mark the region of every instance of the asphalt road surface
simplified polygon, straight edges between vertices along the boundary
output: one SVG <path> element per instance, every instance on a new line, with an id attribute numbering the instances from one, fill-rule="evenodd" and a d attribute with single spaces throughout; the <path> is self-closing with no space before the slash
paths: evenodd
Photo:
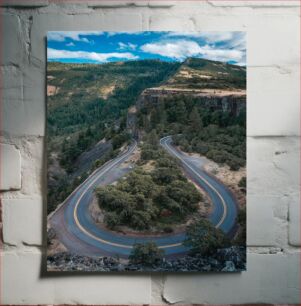
<path id="1" fill-rule="evenodd" d="M 159 236 L 135 237 L 107 230 L 96 225 L 92 219 L 89 212 L 89 206 L 93 198 L 94 189 L 99 186 L 103 186 L 111 183 L 119 179 L 132 169 L 128 168 L 123 168 L 119 166 L 130 158 L 137 146 L 137 144 L 135 140 L 125 152 L 96 170 L 70 195 L 56 212 L 50 216 L 49 220 L 51 227 L 55 230 L 57 237 L 67 248 L 70 252 L 90 256 L 102 256 L 104 255 L 126 257 L 130 254 L 132 248 L 135 243 L 144 243 L 148 241 L 154 241 L 158 247 L 164 250 L 166 256 L 180 254 L 186 252 L 187 248 L 181 244 L 185 238 L 185 233 L 169 234 Z M 211 199 L 214 207 L 209 219 L 216 227 L 222 229 L 225 233 L 229 233 L 234 229 L 237 212 L 237 206 L 234 198 L 230 192 L 222 183 L 206 173 L 202 168 L 197 165 L 197 159 L 189 157 L 172 146 L 172 138 L 168 136 L 161 139 L 160 143 L 165 150 L 173 156 L 180 160 L 185 171 L 193 181 L 206 191 Z"/>
<path id="2" fill-rule="evenodd" d="M 213 204 L 213 210 L 209 218 L 209 219 L 216 228 L 220 228 L 225 234 L 231 234 L 236 225 L 237 209 L 237 204 L 233 195 L 225 185 L 214 177 L 205 171 L 200 163 L 200 159 L 189 156 L 180 151 L 172 145 L 172 136 L 168 136 L 161 139 L 160 143 L 167 152 L 181 161 L 182 166 L 191 179 L 208 194 Z"/>

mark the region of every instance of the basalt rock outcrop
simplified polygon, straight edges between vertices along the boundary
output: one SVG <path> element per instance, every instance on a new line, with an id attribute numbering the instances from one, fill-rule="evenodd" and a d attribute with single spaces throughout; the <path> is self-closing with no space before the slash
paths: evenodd
<path id="1" fill-rule="evenodd" d="M 48 256 L 47 261 L 48 269 L 54 271 L 101 271 L 105 272 L 114 271 L 148 271 L 165 272 L 169 271 L 188 272 L 205 272 L 210 271 L 233 272 L 244 271 L 246 268 L 246 256 L 245 247 L 232 246 L 232 247 L 217 250 L 215 254 L 210 256 L 200 256 L 202 255 L 192 256 L 186 255 L 180 258 L 168 259 L 164 259 L 158 264 L 151 266 L 145 266 L 142 264 L 128 264 L 112 257 L 90 257 L 81 255 L 77 255 L 69 253 L 58 253 L 52 256 Z"/>
<path id="2" fill-rule="evenodd" d="M 160 100 L 169 97 L 174 96 L 185 95 L 189 95 L 197 99 L 199 103 L 203 105 L 212 111 L 216 110 L 220 110 L 224 112 L 228 112 L 234 116 L 238 116 L 242 112 L 246 111 L 246 94 L 244 90 L 239 91 L 207 90 L 174 89 L 154 88 L 150 88 L 143 91 L 138 100 L 136 104 L 137 110 L 149 104 L 158 104 Z"/>

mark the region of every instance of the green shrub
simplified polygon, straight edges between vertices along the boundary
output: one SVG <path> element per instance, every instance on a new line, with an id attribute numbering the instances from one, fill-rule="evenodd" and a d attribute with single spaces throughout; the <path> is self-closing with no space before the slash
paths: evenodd
<path id="1" fill-rule="evenodd" d="M 211 222 L 205 219 L 198 219 L 193 223 L 188 226 L 186 233 L 186 238 L 183 245 L 190 247 L 191 253 L 196 254 L 206 255 L 214 253 L 217 249 L 225 247 L 229 245 L 229 241 L 221 230 L 214 227 Z"/>
<path id="2" fill-rule="evenodd" d="M 172 233 L 173 232 L 173 228 L 170 226 L 165 226 L 163 229 L 164 232 L 167 233 Z"/>
<path id="3" fill-rule="evenodd" d="M 237 222 L 239 226 L 238 232 L 234 240 L 235 245 L 244 246 L 246 245 L 246 209 L 244 208 L 239 210 L 237 218 Z"/>
<path id="4" fill-rule="evenodd" d="M 235 171 L 237 171 L 241 168 L 240 167 L 239 163 L 235 162 L 237 161 L 231 160 L 229 162 L 228 160 L 228 164 L 230 168 L 230 170 Z"/>
<path id="5" fill-rule="evenodd" d="M 162 158 L 158 158 L 156 161 L 158 167 L 170 168 L 177 167 L 177 160 L 173 159 L 175 158 L 168 157 L 170 158 L 164 157 L 160 157 Z"/>
<path id="6" fill-rule="evenodd" d="M 109 212 L 105 213 L 104 221 L 105 223 L 108 227 L 108 228 L 113 229 L 118 225 L 120 221 L 118 216 L 117 213 L 113 212 Z"/>
<path id="7" fill-rule="evenodd" d="M 156 150 L 148 149 L 144 149 L 141 153 L 141 159 L 145 161 L 152 160 L 152 159 L 156 159 L 157 155 L 157 151 Z"/>
<path id="8" fill-rule="evenodd" d="M 155 152 L 159 157 L 155 161 L 155 169 L 149 172 L 144 171 L 142 167 L 137 167 L 123 179 L 119 180 L 117 185 L 101 187 L 96 190 L 99 206 L 107 212 L 115 212 L 118 217 L 109 215 L 107 224 L 113 227 L 117 225 L 125 225 L 137 230 L 145 230 L 156 227 L 161 230 L 168 222 L 172 222 L 170 225 L 183 222 L 188 215 L 193 213 L 197 210 L 198 204 L 202 199 L 202 197 L 193 184 L 189 183 L 180 170 L 177 162 L 173 159 L 168 159 L 166 153 L 160 149 Z M 142 152 L 148 151 L 151 145 L 145 144 L 142 149 Z M 158 165 L 164 165 L 167 167 L 161 167 Z"/>
<path id="9" fill-rule="evenodd" d="M 246 177 L 242 177 L 239 182 L 238 186 L 242 188 L 246 188 Z"/>
<path id="10" fill-rule="evenodd" d="M 226 156 L 222 152 L 215 149 L 213 149 L 209 151 L 208 152 L 206 155 L 209 159 L 211 159 L 216 162 L 219 163 L 224 163 L 226 160 Z"/>
<path id="11" fill-rule="evenodd" d="M 203 200 L 201 195 L 197 190 L 193 184 L 188 182 L 176 180 L 167 186 L 166 190 L 169 197 L 178 203 L 179 203 L 181 211 L 182 214 L 186 215 L 191 212 L 195 212 L 197 210 L 198 204 L 199 202 Z"/>
<path id="12" fill-rule="evenodd" d="M 174 181 L 177 180 L 185 179 L 180 171 L 176 168 L 159 167 L 161 168 L 156 168 L 151 174 L 152 178 L 156 184 L 163 185 L 169 184 Z"/>
<path id="13" fill-rule="evenodd" d="M 122 146 L 124 143 L 129 141 L 130 139 L 130 135 L 128 133 L 124 132 L 120 134 L 117 134 L 117 135 L 113 137 L 112 141 L 112 145 L 114 150 Z"/>
<path id="14" fill-rule="evenodd" d="M 145 266 L 152 266 L 160 264 L 162 262 L 163 254 L 164 256 L 164 251 L 158 248 L 156 244 L 153 242 L 147 242 L 149 243 L 141 244 L 139 243 L 134 245 L 133 249 L 129 257 L 129 260 L 131 264 L 141 264 Z"/>

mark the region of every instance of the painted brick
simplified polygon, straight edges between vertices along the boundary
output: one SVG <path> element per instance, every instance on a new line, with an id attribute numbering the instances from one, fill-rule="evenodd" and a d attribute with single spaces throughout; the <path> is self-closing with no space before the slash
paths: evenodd
<path id="1" fill-rule="evenodd" d="M 300 45 L 299 22 L 299 17 L 296 10 L 295 13 L 279 14 L 272 15 L 264 14 L 264 16 L 250 19 L 248 23 L 247 45 L 248 47 L 248 66 L 276 66 L 285 68 L 288 66 L 300 66 L 299 45 Z"/>
<path id="2" fill-rule="evenodd" d="M 289 243 L 294 246 L 300 246 L 301 244 L 300 229 L 300 194 L 298 194 L 290 196 L 289 211 Z"/>
<path id="3" fill-rule="evenodd" d="M 136 7 L 134 6 L 140 7 L 138 6 L 144 7 L 149 5 L 149 1 L 97 1 L 93 0 L 95 1 L 86 1 L 88 7 L 103 8 L 111 8 Z"/>
<path id="4" fill-rule="evenodd" d="M 224 304 L 230 303 L 234 304 L 253 303 L 298 303 L 300 299 L 299 291 L 300 277 L 299 279 L 300 265 L 300 253 L 296 254 L 276 254 L 272 255 L 264 254 L 260 255 L 256 254 L 248 254 L 247 272 L 237 273 L 215 273 L 204 275 L 193 274 L 181 275 L 168 275 L 165 282 L 163 297 L 170 303 L 179 303 L 183 304 L 187 303 Z M 236 288 L 235 293 L 232 288 Z"/>
<path id="5" fill-rule="evenodd" d="M 23 73 L 20 69 L 12 66 L 1 67 L 1 74 L 3 77 L 3 100 L 2 104 L 3 120 L 2 127 L 3 131 L 10 135 L 15 135 L 19 136 L 24 135 L 44 135 L 45 117 L 45 71 L 42 70 L 35 67 L 27 67 Z"/>
<path id="6" fill-rule="evenodd" d="M 165 1 L 157 0 L 159 1 L 153 0 L 149 0 L 149 7 L 154 8 L 170 8 L 176 5 L 177 3 L 177 1 Z"/>
<path id="7" fill-rule="evenodd" d="M 18 67 L 14 66 L 2 66 L 0 69 L 1 79 L 2 81 L 0 86 L 1 86 L 2 99 L 6 101 L 9 101 L 9 103 L 12 103 L 16 102 L 18 107 L 18 103 L 23 100 L 23 86 L 22 73 Z M 4 112 L 3 120 L 7 116 Z"/>
<path id="8" fill-rule="evenodd" d="M 235 1 L 220 1 L 208 0 L 209 4 L 215 7 L 245 7 L 255 7 L 259 8 L 266 7 L 280 7 L 280 8 L 288 6 L 289 7 L 297 7 L 298 5 L 298 1 L 272 1 L 274 2 L 268 1 L 239 1 L 241 0 Z"/>
<path id="9" fill-rule="evenodd" d="M 37 251 L 31 251 L 29 252 L 7 252 L 2 255 L 2 304 L 91 304 L 146 304 L 150 303 L 150 279 L 148 275 L 129 275 L 111 274 L 78 275 L 74 276 L 60 274 L 55 277 L 45 275 L 41 276 L 42 255 Z"/>
<path id="10" fill-rule="evenodd" d="M 300 160 L 299 155 L 300 145 L 298 137 L 248 137 L 247 144 L 248 194 L 251 195 L 269 195 L 281 197 L 287 195 L 296 193 L 299 189 L 300 179 Z"/>
<path id="11" fill-rule="evenodd" d="M 19 17 L 17 15 L 6 13 L 0 15 L 0 17 L 2 24 L 2 28 L 5 34 L 2 37 L 2 44 L 1 42 L 2 53 L 1 64 L 4 65 L 14 64 L 17 65 L 21 64 L 26 56 L 26 51 L 25 42 L 22 37 L 21 24 Z"/>
<path id="12" fill-rule="evenodd" d="M 287 211 L 287 203 L 288 199 L 274 196 L 250 195 L 247 198 L 247 245 L 250 246 L 282 246 L 286 244 L 286 234 L 285 234 L 287 223 L 285 216 L 277 214 L 278 211 L 283 210 Z"/>
<path id="13" fill-rule="evenodd" d="M 3 0 L 0 2 L 0 6 L 11 7 L 37 7 L 46 6 L 49 4 L 48 0 Z"/>
<path id="14" fill-rule="evenodd" d="M 193 31 L 195 30 L 194 26 L 194 22 L 190 18 L 184 17 L 180 17 L 167 14 L 162 15 L 158 14 L 153 14 L 155 15 L 150 16 L 149 23 L 149 30 L 156 31 L 171 31 L 169 30 L 176 31 Z"/>
<path id="15" fill-rule="evenodd" d="M 20 121 L 21 121 L 19 131 L 18 129 L 18 134 L 22 134 L 21 131 L 26 135 L 45 136 L 46 96 L 45 71 L 46 70 L 32 66 L 24 71 L 24 93 L 23 102 L 25 107 L 22 114 L 19 115 L 21 116 Z"/>
<path id="16" fill-rule="evenodd" d="M 261 135 L 300 135 L 300 97 L 299 66 L 295 65 L 288 65 L 282 68 L 277 66 L 269 67 L 248 67 L 247 73 L 248 87 L 247 97 L 248 135 L 252 136 Z M 279 87 L 274 85 L 279 83 Z"/>
<path id="17" fill-rule="evenodd" d="M 162 8 L 170 8 L 174 6 L 175 6 L 176 2 L 174 1 L 159 1 L 154 0 L 132 1 L 102 1 L 92 0 L 88 0 L 84 3 L 89 7 L 96 8 L 130 8 L 132 9 L 136 7 L 141 7 Z M 83 2 L 78 0 L 76 0 L 71 3 L 77 3 L 82 4 Z"/>
<path id="18" fill-rule="evenodd" d="M 10 190 L 16 190 L 21 188 L 21 160 L 20 151 L 16 149 L 13 145 L 5 144 L 0 144 L 0 153 L 1 151 L 0 159 L 1 167 L 0 171 L 1 177 L 1 184 L 0 189 L 1 191 Z"/>
<path id="19" fill-rule="evenodd" d="M 27 245 L 42 245 L 44 228 L 43 227 L 43 202 L 42 198 L 34 199 L 2 199 L 3 215 L 3 241 L 9 245 L 22 246 L 23 243 Z"/>
<path id="20" fill-rule="evenodd" d="M 20 69 L 14 66 L 5 66 L 0 68 L 1 77 L 2 83 L 2 116 L 2 131 L 12 134 L 16 131 L 16 125 L 18 125 L 18 120 L 13 119 L 22 111 L 23 87 L 23 82 L 22 73 Z"/>
<path id="21" fill-rule="evenodd" d="M 22 165 L 22 196 L 39 197 L 45 195 L 44 186 L 45 179 L 44 174 L 44 145 L 44 139 L 41 137 L 35 137 L 23 140 L 19 145 L 21 149 Z M 40 215 L 36 217 L 40 218 Z"/>
<path id="22" fill-rule="evenodd" d="M 138 13 L 130 13 L 130 9 L 128 13 L 119 13 L 119 14 L 115 12 L 111 13 L 104 13 L 103 18 L 104 27 L 103 30 L 106 31 L 142 31 L 142 15 Z"/>

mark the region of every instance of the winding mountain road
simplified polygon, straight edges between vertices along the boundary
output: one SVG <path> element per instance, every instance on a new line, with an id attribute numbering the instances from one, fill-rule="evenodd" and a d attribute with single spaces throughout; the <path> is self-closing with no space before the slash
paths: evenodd
<path id="1" fill-rule="evenodd" d="M 209 219 L 216 228 L 220 228 L 223 232 L 230 235 L 234 228 L 235 227 L 238 207 L 235 198 L 227 187 L 214 177 L 206 172 L 199 164 L 198 158 L 196 159 L 183 153 L 173 146 L 172 145 L 172 136 L 168 136 L 161 139 L 160 143 L 167 152 L 181 161 L 182 166 L 191 179 L 208 194 L 213 204 L 213 210 L 209 218 Z"/>
<path id="2" fill-rule="evenodd" d="M 89 206 L 93 198 L 93 193 L 95 188 L 101 185 L 106 185 L 112 183 L 120 178 L 130 171 L 130 168 L 123 168 L 119 166 L 128 160 L 137 147 L 137 142 L 133 141 L 126 151 L 96 170 L 76 189 L 72 193 L 65 201 L 49 218 L 50 226 L 55 230 L 57 237 L 66 247 L 71 252 L 82 255 L 93 256 L 113 255 L 126 258 L 130 253 L 132 248 L 135 243 L 144 243 L 148 241 L 154 241 L 160 249 L 164 250 L 166 255 L 174 255 L 186 252 L 187 248 L 181 244 L 185 238 L 185 232 L 181 233 L 158 236 L 149 236 L 145 237 L 128 235 L 107 230 L 96 225 L 92 219 L 89 210 Z M 235 200 L 230 191 L 219 181 L 207 173 L 200 167 L 196 163 L 196 159 L 188 156 L 172 146 L 172 138 L 168 136 L 160 140 L 161 146 L 170 154 L 179 159 L 184 170 L 194 182 L 208 194 L 212 201 L 214 207 L 209 219 L 218 228 L 222 229 L 225 233 L 229 234 L 235 226 L 237 213 L 237 205 Z"/>

